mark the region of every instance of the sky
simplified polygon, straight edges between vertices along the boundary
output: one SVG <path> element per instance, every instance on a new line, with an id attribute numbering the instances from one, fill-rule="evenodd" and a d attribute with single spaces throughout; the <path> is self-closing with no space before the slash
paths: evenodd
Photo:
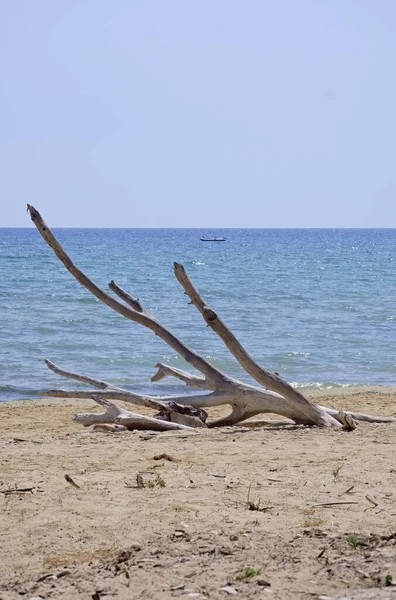
<path id="1" fill-rule="evenodd" d="M 396 227 L 396 2 L 390 0 L 17 0 L 0 2 L 0 164 L 0 227 L 29 227 L 26 203 L 34 204 L 51 227 Z"/>

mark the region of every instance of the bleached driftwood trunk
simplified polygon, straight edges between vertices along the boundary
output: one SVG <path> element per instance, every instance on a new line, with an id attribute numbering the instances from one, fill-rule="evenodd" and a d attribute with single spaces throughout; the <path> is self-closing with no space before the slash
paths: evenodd
<path id="1" fill-rule="evenodd" d="M 60 369 L 50 361 L 46 361 L 47 366 L 59 375 L 93 386 L 98 391 L 47 390 L 44 395 L 62 397 L 91 398 L 106 409 L 104 413 L 75 414 L 74 419 L 81 424 L 114 423 L 125 425 L 128 429 L 153 429 L 157 430 L 188 429 L 195 427 L 214 427 L 237 424 L 255 415 L 272 412 L 287 418 L 280 423 L 292 423 L 301 425 L 339 428 L 343 426 L 349 428 L 355 427 L 353 419 L 374 422 L 396 422 L 396 417 L 376 417 L 354 413 L 343 413 L 315 404 L 275 373 L 271 373 L 258 365 L 220 318 L 204 301 L 191 281 L 182 265 L 174 263 L 175 275 L 193 305 L 198 309 L 207 325 L 214 330 L 246 372 L 263 387 L 247 384 L 230 377 L 213 366 L 202 356 L 186 345 L 147 311 L 139 301 L 124 290 L 113 280 L 108 286 L 121 300 L 111 296 L 89 279 L 72 261 L 34 207 L 27 205 L 31 218 L 40 233 L 59 259 L 80 284 L 105 304 L 123 316 L 149 329 L 158 336 L 188 363 L 201 374 L 192 374 L 161 363 L 156 365 L 157 371 L 151 380 L 155 382 L 169 376 L 174 377 L 193 388 L 209 392 L 204 394 L 163 397 L 137 394 L 94 378 Z M 116 400 L 147 407 L 160 411 L 156 417 L 148 417 L 122 409 L 109 400 Z M 232 407 L 229 415 L 206 424 L 206 412 L 202 409 L 227 404 Z"/>

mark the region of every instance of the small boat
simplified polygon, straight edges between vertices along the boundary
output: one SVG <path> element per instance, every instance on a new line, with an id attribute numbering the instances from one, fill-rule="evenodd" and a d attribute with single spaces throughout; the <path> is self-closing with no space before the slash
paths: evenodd
<path id="1" fill-rule="evenodd" d="M 226 238 L 224 237 L 201 237 L 200 240 L 204 242 L 222 242 L 226 241 Z"/>

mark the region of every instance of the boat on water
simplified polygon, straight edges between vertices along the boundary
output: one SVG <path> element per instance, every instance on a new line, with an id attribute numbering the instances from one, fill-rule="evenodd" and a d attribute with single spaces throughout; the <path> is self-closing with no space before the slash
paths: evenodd
<path id="1" fill-rule="evenodd" d="M 226 241 L 226 238 L 224 237 L 201 237 L 200 240 L 204 242 L 222 242 Z"/>

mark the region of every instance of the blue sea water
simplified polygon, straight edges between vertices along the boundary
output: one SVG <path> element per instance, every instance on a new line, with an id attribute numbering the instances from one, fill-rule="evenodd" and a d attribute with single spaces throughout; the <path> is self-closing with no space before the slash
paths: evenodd
<path id="1" fill-rule="evenodd" d="M 396 229 L 351 230 L 341 229 L 295 230 L 255 229 L 210 230 L 180 229 L 55 229 L 55 233 L 75 262 L 98 284 L 106 288 L 111 278 L 140 299 L 147 309 L 185 341 L 230 375 L 249 380 L 214 333 L 205 326 L 199 313 L 189 304 L 173 274 L 172 261 L 182 263 L 208 303 L 233 330 L 254 358 L 267 369 L 277 371 L 286 379 L 299 385 L 396 384 L 396 301 L 395 286 L 396 264 Z M 34 228 L 24 229 L 0 229 L 0 400 L 35 397 L 40 389 L 78 387 L 50 372 L 43 362 L 46 357 L 64 368 L 86 373 L 140 392 L 179 393 L 187 389 L 169 377 L 156 385 L 149 382 L 159 361 L 185 368 L 185 364 L 167 345 L 149 331 L 115 313 L 94 298 L 72 278 Z M 226 243 L 205 243 L 200 241 L 200 235 L 226 236 Z"/>

